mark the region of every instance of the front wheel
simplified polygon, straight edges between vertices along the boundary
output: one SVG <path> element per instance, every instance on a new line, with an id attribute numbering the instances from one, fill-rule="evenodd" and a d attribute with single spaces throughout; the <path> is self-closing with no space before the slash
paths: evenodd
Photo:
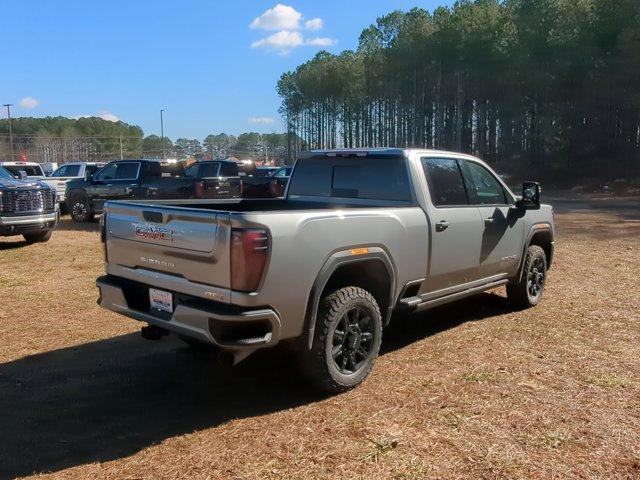
<path id="1" fill-rule="evenodd" d="M 84 196 L 80 195 L 75 195 L 69 203 L 69 211 L 74 222 L 82 223 L 93 221 L 94 215 L 91 211 L 90 205 L 88 201 Z"/>
<path id="2" fill-rule="evenodd" d="M 46 230 L 48 231 L 32 233 L 27 233 L 23 234 L 25 241 L 29 244 L 46 242 L 50 239 L 52 234 L 52 230 Z"/>
<path id="3" fill-rule="evenodd" d="M 509 300 L 514 307 L 521 309 L 529 308 L 537 305 L 541 300 L 546 280 L 547 270 L 547 261 L 545 252 L 540 246 L 532 245 L 527 248 L 522 274 L 519 279 L 507 285 L 507 295 Z"/>
<path id="4" fill-rule="evenodd" d="M 382 319 L 379 307 L 373 296 L 364 289 L 352 286 L 340 289 L 323 298 L 318 313 L 312 346 L 303 367 L 311 380 L 321 389 L 334 393 L 343 392 L 360 384 L 371 372 L 380 348 L 382 335 Z"/>

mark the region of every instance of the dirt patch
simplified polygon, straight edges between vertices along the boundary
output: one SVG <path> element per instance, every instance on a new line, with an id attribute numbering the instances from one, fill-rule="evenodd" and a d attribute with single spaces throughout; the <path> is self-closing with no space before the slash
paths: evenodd
<path id="1" fill-rule="evenodd" d="M 640 238 L 636 223 L 627 210 L 589 208 L 557 209 L 558 236 L 555 261 L 542 305 L 532 310 L 513 312 L 500 290 L 398 321 L 385 332 L 383 352 L 369 380 L 356 390 L 334 397 L 323 397 L 307 389 L 296 374 L 287 352 L 279 350 L 257 354 L 238 366 L 231 380 L 225 378 L 206 354 L 196 354 L 173 338 L 151 343 L 140 338 L 138 323 L 97 308 L 94 280 L 103 271 L 97 226 L 77 228 L 66 219 L 49 243 L 27 246 L 10 239 L 0 239 L 0 322 L 3 341 L 0 348 L 0 478 L 43 472 L 42 477 L 65 478 L 526 478 L 640 478 L 640 331 L 638 273 L 640 262 Z"/>

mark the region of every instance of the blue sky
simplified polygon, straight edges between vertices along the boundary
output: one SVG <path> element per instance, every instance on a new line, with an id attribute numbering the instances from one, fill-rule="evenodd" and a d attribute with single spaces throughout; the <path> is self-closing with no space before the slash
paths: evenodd
<path id="1" fill-rule="evenodd" d="M 13 116 L 34 116 L 61 115 L 70 117 L 93 115 L 119 119 L 142 127 L 146 134 L 159 133 L 159 109 L 165 108 L 165 134 L 170 137 L 204 138 L 208 133 L 279 132 L 284 127 L 277 111 L 280 102 L 274 88 L 280 75 L 310 58 L 322 48 L 332 52 L 356 48 L 360 31 L 381 15 L 396 9 L 407 10 L 417 5 L 430 10 L 439 5 L 453 3 L 447 0 L 356 0 L 294 1 L 200 0 L 167 1 L 127 0 L 72 0 L 44 1 L 21 0 L 4 3 L 2 7 L 3 24 L 0 51 L 3 66 L 0 78 L 0 103 L 14 103 Z"/>

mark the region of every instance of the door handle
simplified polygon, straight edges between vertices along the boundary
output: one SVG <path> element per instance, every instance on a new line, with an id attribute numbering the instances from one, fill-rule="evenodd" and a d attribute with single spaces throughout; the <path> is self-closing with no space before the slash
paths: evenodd
<path id="1" fill-rule="evenodd" d="M 441 232 L 447 229 L 449 225 L 449 223 L 445 220 L 441 220 L 440 222 L 436 224 L 436 232 Z"/>
<path id="2" fill-rule="evenodd" d="M 487 218 L 485 218 L 484 222 L 486 225 L 491 224 L 495 224 L 495 218 L 491 217 Z"/>

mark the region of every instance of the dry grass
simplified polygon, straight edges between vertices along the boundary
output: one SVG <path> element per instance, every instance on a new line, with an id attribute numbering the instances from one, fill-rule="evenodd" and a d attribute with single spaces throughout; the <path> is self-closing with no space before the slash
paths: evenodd
<path id="1" fill-rule="evenodd" d="M 39 476 L 61 478 L 363 478 L 421 479 L 426 478 L 640 478 L 640 316 L 638 211 L 581 211 L 559 213 L 557 255 L 543 303 L 536 309 L 516 313 L 508 308 L 502 290 L 398 321 L 385 335 L 385 349 L 370 379 L 358 389 L 336 397 L 320 397 L 304 388 L 289 367 L 287 353 L 274 351 L 255 355 L 239 366 L 230 383 L 221 383 L 206 357 L 195 355 L 173 339 L 147 343 L 134 334 L 140 325 L 96 307 L 93 283 L 102 268 L 98 238 L 94 229 L 74 229 L 66 220 L 49 244 L 12 247 L 11 241 L 0 241 L 0 321 L 3 341 L 0 350 L 0 477 L 44 472 Z"/>

